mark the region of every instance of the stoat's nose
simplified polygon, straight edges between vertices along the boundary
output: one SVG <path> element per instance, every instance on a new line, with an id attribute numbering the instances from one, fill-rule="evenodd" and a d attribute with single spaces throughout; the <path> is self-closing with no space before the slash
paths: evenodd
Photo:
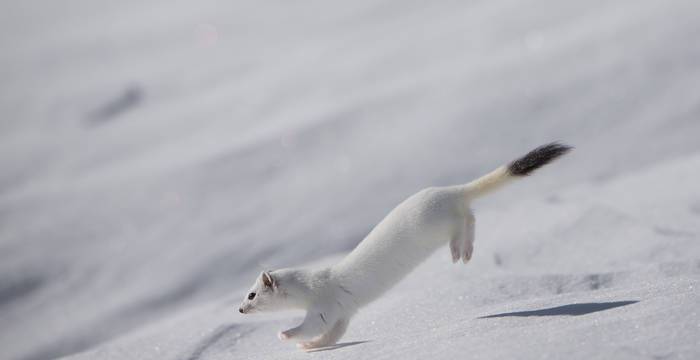
<path id="1" fill-rule="evenodd" d="M 245 313 L 244 312 L 243 308 L 239 308 L 239 312 L 241 313 Z"/>

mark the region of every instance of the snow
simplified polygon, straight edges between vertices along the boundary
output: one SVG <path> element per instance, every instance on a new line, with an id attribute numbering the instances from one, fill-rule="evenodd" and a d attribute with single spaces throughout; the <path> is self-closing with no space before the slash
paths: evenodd
<path id="1" fill-rule="evenodd" d="M 575 3 L 550 0 L 424 3 L 381 1 L 284 3 L 126 1 L 118 2 L 74 0 L 67 2 L 3 2 L 0 10 L 0 286 L 0 359 L 40 359 L 67 356 L 74 359 L 283 359 L 316 356 L 333 359 L 434 358 L 698 358 L 700 331 L 700 186 L 700 46 L 700 4 L 694 1 L 594 1 Z M 352 319 L 342 347 L 309 354 L 277 339 L 277 331 L 296 325 L 301 312 L 243 316 L 235 310 L 259 270 L 290 266 L 319 266 L 339 260 L 397 203 L 423 187 L 466 182 L 552 139 L 575 145 L 575 151 L 530 177 L 476 203 L 476 249 L 470 265 L 452 265 L 447 248 L 441 249 L 387 294 Z"/>

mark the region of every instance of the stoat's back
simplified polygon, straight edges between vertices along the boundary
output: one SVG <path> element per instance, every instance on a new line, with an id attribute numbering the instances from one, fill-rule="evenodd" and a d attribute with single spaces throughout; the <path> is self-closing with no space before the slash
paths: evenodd
<path id="1" fill-rule="evenodd" d="M 408 198 L 391 211 L 366 237 L 354 250 L 332 269 L 335 278 L 363 304 L 371 301 L 393 286 L 437 249 L 445 244 L 453 230 L 452 226 L 458 216 L 463 216 L 464 202 L 458 189 L 454 187 L 430 188 L 421 191 Z"/>

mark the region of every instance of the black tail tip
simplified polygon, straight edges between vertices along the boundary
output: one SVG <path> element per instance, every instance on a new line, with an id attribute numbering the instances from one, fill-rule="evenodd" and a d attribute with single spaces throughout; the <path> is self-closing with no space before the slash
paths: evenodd
<path id="1" fill-rule="evenodd" d="M 535 170 L 547 164 L 553 160 L 566 153 L 572 149 L 573 147 L 556 142 L 555 142 L 538 147 L 527 154 L 511 163 L 508 168 L 509 173 L 514 176 L 527 176 Z"/>

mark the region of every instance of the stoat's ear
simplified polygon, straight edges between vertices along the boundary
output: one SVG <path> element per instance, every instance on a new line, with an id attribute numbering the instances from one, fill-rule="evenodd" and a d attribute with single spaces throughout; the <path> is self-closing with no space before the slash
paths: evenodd
<path id="1" fill-rule="evenodd" d="M 264 271 L 261 276 L 262 276 L 262 280 L 265 286 L 270 288 L 273 286 L 274 282 L 272 277 L 268 271 Z"/>

